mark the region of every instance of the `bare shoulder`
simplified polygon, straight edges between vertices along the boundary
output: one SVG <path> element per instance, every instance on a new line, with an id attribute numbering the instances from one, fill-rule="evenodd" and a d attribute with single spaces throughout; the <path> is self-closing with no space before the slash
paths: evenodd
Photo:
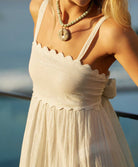
<path id="1" fill-rule="evenodd" d="M 138 86 L 138 46 L 138 37 L 137 35 L 131 27 L 127 28 L 124 28 L 116 23 L 113 19 L 107 19 L 101 28 L 101 35 L 100 33 L 102 44 L 103 42 L 103 47 L 105 47 L 107 52 L 114 54 L 115 59 L 122 65 L 127 72 L 131 78 L 136 84 Z"/>
<path id="2" fill-rule="evenodd" d="M 40 6 L 43 1 L 44 0 L 31 0 L 29 5 L 29 9 L 35 25 L 37 20 L 38 14 L 38 13 Z"/>
<path id="3" fill-rule="evenodd" d="M 130 46 L 135 45 L 136 45 L 138 41 L 138 39 L 137 35 L 131 27 L 127 28 L 123 27 L 117 23 L 111 18 L 108 18 L 103 24 L 101 27 L 100 32 L 99 32 L 101 37 L 100 38 L 104 46 L 108 51 L 110 53 L 116 53 L 120 50 L 125 48 L 126 50 L 126 46 L 132 47 Z"/>

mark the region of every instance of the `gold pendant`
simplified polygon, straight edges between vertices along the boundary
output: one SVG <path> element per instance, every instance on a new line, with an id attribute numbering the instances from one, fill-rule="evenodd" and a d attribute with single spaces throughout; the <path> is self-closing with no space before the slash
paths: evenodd
<path id="1" fill-rule="evenodd" d="M 71 38 L 71 34 L 69 30 L 64 28 L 62 28 L 59 32 L 59 37 L 62 41 L 66 41 L 70 39 Z"/>

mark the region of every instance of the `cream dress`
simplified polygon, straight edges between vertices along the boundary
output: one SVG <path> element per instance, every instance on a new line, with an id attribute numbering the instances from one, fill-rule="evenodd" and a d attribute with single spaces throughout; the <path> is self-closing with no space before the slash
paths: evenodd
<path id="1" fill-rule="evenodd" d="M 73 60 L 71 56 L 66 56 L 62 53 L 57 53 L 54 49 L 50 50 L 46 47 L 41 48 L 41 45 L 36 43 L 36 39 L 40 26 L 48 1 L 44 0 L 41 5 L 39 12 L 31 54 L 29 65 L 29 72 L 33 82 L 33 92 L 31 100 L 26 124 L 22 146 L 19 167 L 134 167 L 134 163 L 131 154 L 130 150 L 116 114 L 109 101 L 109 98 L 113 98 L 116 94 L 116 88 L 115 79 L 108 78 L 110 75 L 101 74 L 96 70 L 92 70 L 89 64 L 82 65 L 81 60 L 93 40 L 101 25 L 106 18 L 105 15 L 100 19 L 94 28 L 76 60 Z"/>

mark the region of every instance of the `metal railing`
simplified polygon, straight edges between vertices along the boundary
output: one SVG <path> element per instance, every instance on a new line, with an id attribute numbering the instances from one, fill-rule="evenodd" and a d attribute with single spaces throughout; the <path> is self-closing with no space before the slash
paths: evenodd
<path id="1" fill-rule="evenodd" d="M 17 93 L 6 92 L 0 91 L 0 96 L 4 96 L 16 98 L 26 100 L 31 100 L 31 95 L 32 97 L 31 93 L 29 96 L 29 94 Z M 125 117 L 126 118 L 138 120 L 138 114 L 136 114 L 128 113 L 120 111 L 115 111 L 119 119 L 119 117 Z"/>

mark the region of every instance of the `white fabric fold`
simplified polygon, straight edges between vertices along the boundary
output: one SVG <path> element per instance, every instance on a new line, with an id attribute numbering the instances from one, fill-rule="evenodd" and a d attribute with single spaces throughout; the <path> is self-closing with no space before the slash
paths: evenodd
<path id="1" fill-rule="evenodd" d="M 116 86 L 116 80 L 114 78 L 110 78 L 107 82 L 107 83 L 104 89 L 102 96 L 106 97 L 110 99 L 114 98 L 115 97 L 117 93 Z"/>

